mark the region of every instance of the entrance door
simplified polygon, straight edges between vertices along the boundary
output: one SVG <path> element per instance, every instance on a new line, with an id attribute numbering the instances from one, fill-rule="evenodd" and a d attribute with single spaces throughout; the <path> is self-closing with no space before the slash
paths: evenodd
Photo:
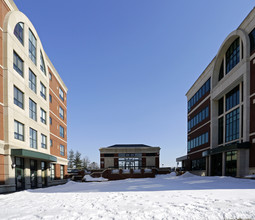
<path id="1" fill-rule="evenodd" d="M 32 160 L 31 158 L 30 163 L 30 174 L 31 188 L 36 188 L 37 186 L 37 162 L 36 160 Z"/>
<path id="2" fill-rule="evenodd" d="M 22 190 L 26 189 L 25 188 L 24 170 L 24 160 L 23 158 L 15 157 L 15 177 L 16 189 L 17 191 Z"/>
<path id="3" fill-rule="evenodd" d="M 47 182 L 46 167 L 45 168 L 46 164 L 43 160 L 41 163 L 41 173 L 42 183 L 42 187 L 43 187 L 47 186 Z"/>
<path id="4" fill-rule="evenodd" d="M 211 169 L 212 167 L 211 171 L 211 175 L 214 176 L 222 176 L 222 154 L 220 153 L 221 154 L 216 154 L 211 156 L 211 166 L 212 164 Z"/>
<path id="5" fill-rule="evenodd" d="M 234 177 L 236 176 L 237 168 L 237 151 L 229 151 L 231 152 L 226 152 L 226 161 L 225 168 L 226 168 L 225 170 L 226 174 L 224 175 L 228 176 L 232 176 Z"/>

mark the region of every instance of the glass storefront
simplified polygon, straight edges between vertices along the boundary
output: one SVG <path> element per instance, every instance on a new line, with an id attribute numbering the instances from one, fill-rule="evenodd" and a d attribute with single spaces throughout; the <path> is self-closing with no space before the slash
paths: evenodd
<path id="1" fill-rule="evenodd" d="M 24 159 L 19 157 L 15 157 L 15 178 L 16 188 L 17 192 L 19 190 L 23 190 L 25 189 L 25 185 L 24 170 Z"/>
<path id="2" fill-rule="evenodd" d="M 237 166 L 237 151 L 228 151 L 230 152 L 226 152 L 226 156 L 225 160 L 226 158 L 225 167 L 225 175 L 227 176 L 231 176 L 235 177 L 236 176 Z"/>
<path id="3" fill-rule="evenodd" d="M 119 165 L 119 169 L 140 169 L 142 165 L 142 159 L 140 158 L 119 158 L 118 161 Z"/>
<path id="4" fill-rule="evenodd" d="M 37 162 L 36 160 L 32 160 L 31 158 L 30 163 L 30 174 L 31 188 L 36 188 L 37 186 Z"/>

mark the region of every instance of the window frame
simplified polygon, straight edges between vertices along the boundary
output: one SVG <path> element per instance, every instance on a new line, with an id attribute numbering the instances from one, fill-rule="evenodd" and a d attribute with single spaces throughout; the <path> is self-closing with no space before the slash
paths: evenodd
<path id="1" fill-rule="evenodd" d="M 24 141 L 24 135 L 25 137 L 24 132 L 24 124 L 16 120 L 14 120 L 14 139 L 22 141 Z M 22 132 L 20 132 L 20 125 L 22 129 Z M 17 131 L 16 129 L 17 127 Z"/>
<path id="2" fill-rule="evenodd" d="M 24 45 L 24 23 L 22 22 L 18 22 L 15 26 L 14 30 L 14 34 L 18 40 L 19 40 L 22 45 Z M 21 30 L 23 31 L 20 31 Z"/>
<path id="3" fill-rule="evenodd" d="M 35 102 L 30 98 L 29 99 L 29 118 L 34 120 L 37 121 L 37 103 Z"/>
<path id="4" fill-rule="evenodd" d="M 37 93 L 37 77 L 31 69 L 29 67 L 29 88 L 36 93 Z M 35 82 L 33 82 L 34 79 Z"/>
<path id="5" fill-rule="evenodd" d="M 29 57 L 34 64 L 37 65 L 37 40 L 35 36 L 31 30 L 30 28 L 29 30 Z"/>
<path id="6" fill-rule="evenodd" d="M 30 127 L 29 131 L 30 139 L 30 148 L 37 149 L 38 145 L 37 147 L 37 142 L 38 138 L 37 135 L 37 131 L 34 129 Z"/>
<path id="7" fill-rule="evenodd" d="M 13 93 L 14 100 L 14 104 L 21 108 L 22 109 L 24 109 L 24 93 L 18 88 L 14 85 L 14 91 L 13 89 L 14 95 Z M 21 98 L 22 98 L 22 103 L 20 99 Z M 19 97 L 16 97 L 16 93 L 17 95 Z M 19 96 L 21 95 L 21 97 Z"/>
<path id="8" fill-rule="evenodd" d="M 17 52 L 13 50 L 13 68 L 18 74 L 24 78 L 24 62 L 22 58 L 21 60 L 21 57 L 16 53 Z"/>

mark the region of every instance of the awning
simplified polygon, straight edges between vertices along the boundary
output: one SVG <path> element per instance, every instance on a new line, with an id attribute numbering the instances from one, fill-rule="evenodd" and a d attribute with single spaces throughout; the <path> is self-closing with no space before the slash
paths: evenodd
<path id="1" fill-rule="evenodd" d="M 180 162 L 186 160 L 187 160 L 187 155 L 183 156 L 178 158 L 176 158 L 176 162 Z"/>
<path id="2" fill-rule="evenodd" d="M 203 153 L 202 151 L 202 156 L 205 157 L 207 156 L 216 154 L 225 152 L 239 149 L 246 149 L 250 148 L 250 142 L 246 142 L 242 143 L 237 143 L 224 146 L 218 147 L 204 151 Z"/>
<path id="3" fill-rule="evenodd" d="M 47 154 L 34 151 L 23 149 L 11 149 L 11 154 L 12 156 L 16 156 L 30 158 L 44 160 L 44 161 L 57 162 L 57 158 L 51 155 Z"/>

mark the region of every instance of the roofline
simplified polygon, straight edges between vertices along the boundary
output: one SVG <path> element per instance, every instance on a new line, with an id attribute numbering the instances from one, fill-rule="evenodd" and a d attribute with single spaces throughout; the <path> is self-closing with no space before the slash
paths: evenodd
<path id="1" fill-rule="evenodd" d="M 44 50 L 46 57 L 46 58 L 48 62 L 50 65 L 50 67 L 55 75 L 56 75 L 57 79 L 61 82 L 62 87 L 63 86 L 66 91 L 66 94 L 68 90 L 65 84 L 62 79 L 58 73 L 58 71 L 57 71 L 52 63 L 49 58 L 46 52 Z"/>

